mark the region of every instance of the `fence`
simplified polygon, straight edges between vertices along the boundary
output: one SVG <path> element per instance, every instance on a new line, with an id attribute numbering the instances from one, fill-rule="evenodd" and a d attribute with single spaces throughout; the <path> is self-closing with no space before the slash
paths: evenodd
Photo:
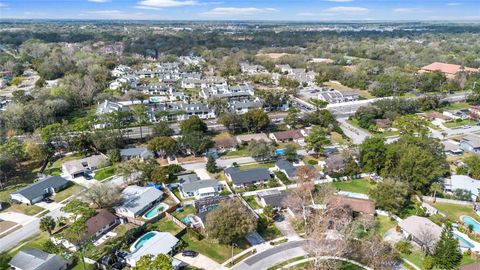
<path id="1" fill-rule="evenodd" d="M 165 217 L 170 220 L 172 221 L 181 228 L 184 229 L 187 227 L 184 223 L 179 220 L 174 216 L 169 213 L 170 212 L 165 212 Z"/>
<path id="2" fill-rule="evenodd" d="M 422 200 L 428 202 L 432 202 L 447 203 L 461 205 L 469 205 L 473 207 L 473 203 L 468 201 L 463 201 L 450 199 L 440 198 L 436 198 L 429 196 L 422 196 Z"/>

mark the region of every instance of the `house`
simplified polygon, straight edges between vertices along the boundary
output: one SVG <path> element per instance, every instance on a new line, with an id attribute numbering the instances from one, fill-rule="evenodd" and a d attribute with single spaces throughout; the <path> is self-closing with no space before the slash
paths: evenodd
<path id="1" fill-rule="evenodd" d="M 386 131 L 391 128 L 392 122 L 390 119 L 376 119 L 375 121 L 377 128 L 378 126 L 379 131 Z"/>
<path id="2" fill-rule="evenodd" d="M 460 146 L 463 150 L 468 151 L 472 153 L 480 153 L 480 136 L 470 135 L 466 135 L 468 136 L 464 136 L 462 140 L 460 142 Z"/>
<path id="3" fill-rule="evenodd" d="M 447 154 L 454 155 L 454 156 L 459 155 L 461 155 L 464 151 L 461 149 L 459 144 L 455 142 L 448 140 L 447 141 L 443 141 L 444 148 L 444 152 Z"/>
<path id="4" fill-rule="evenodd" d="M 23 250 L 19 251 L 10 261 L 8 264 L 10 265 L 11 269 L 18 270 L 66 270 L 67 266 L 66 262 L 62 258 L 62 257 L 56 254 L 50 254 L 35 248 L 30 248 Z"/>
<path id="5" fill-rule="evenodd" d="M 122 195 L 123 199 L 121 205 L 114 207 L 116 214 L 127 217 L 134 218 L 142 214 L 161 200 L 163 196 L 163 192 L 153 187 L 142 187 L 134 185 L 129 186 L 122 191 Z"/>
<path id="6" fill-rule="evenodd" d="M 234 137 L 217 136 L 212 139 L 213 141 L 214 147 L 218 150 L 216 151 L 222 152 L 230 150 L 235 150 L 238 144 Z"/>
<path id="7" fill-rule="evenodd" d="M 340 154 L 336 154 L 329 156 L 326 161 L 326 166 L 329 172 L 341 172 L 344 170 L 345 166 L 345 158 Z"/>
<path id="8" fill-rule="evenodd" d="M 203 79 L 201 83 L 201 88 L 214 87 L 227 87 L 228 85 L 226 80 L 221 77 L 215 76 L 211 76 Z"/>
<path id="9" fill-rule="evenodd" d="M 478 72 L 478 69 L 467 67 L 465 67 L 462 65 L 449 64 L 445 63 L 435 62 L 433 63 L 423 67 L 419 70 L 419 73 L 424 73 L 428 72 L 439 71 L 445 74 L 445 76 L 449 79 L 453 79 L 458 75 L 456 74 L 464 72 L 467 73 L 473 73 Z"/>
<path id="10" fill-rule="evenodd" d="M 95 155 L 81 159 L 69 161 L 62 163 L 62 173 L 69 177 L 74 178 L 91 174 L 94 171 L 100 168 L 108 163 L 108 159 L 103 155 Z"/>
<path id="11" fill-rule="evenodd" d="M 258 133 L 254 134 L 250 134 L 238 135 L 237 134 L 236 139 L 239 144 L 246 143 L 247 143 L 253 140 L 256 141 L 272 142 L 271 141 L 271 139 L 264 133 Z"/>
<path id="12" fill-rule="evenodd" d="M 249 99 L 253 98 L 254 92 L 253 88 L 248 85 L 249 84 L 244 83 L 239 85 L 233 86 L 215 86 L 205 87 L 200 91 L 199 96 L 204 99 L 214 98 L 218 98 L 225 99 L 229 101 L 238 100 Z"/>
<path id="13" fill-rule="evenodd" d="M 225 195 L 212 197 L 208 197 L 195 200 L 194 205 L 196 212 L 195 216 L 190 220 L 195 228 L 204 228 L 205 226 L 206 218 L 207 214 L 217 208 L 221 202 L 232 199 L 234 199 L 236 195 Z"/>
<path id="14" fill-rule="evenodd" d="M 100 209 L 102 210 L 97 210 L 96 214 L 90 218 L 86 222 L 86 231 L 81 240 L 92 239 L 96 240 L 119 224 L 120 222 L 119 218 L 106 209 Z"/>
<path id="15" fill-rule="evenodd" d="M 286 131 L 282 131 L 270 133 L 270 138 L 276 142 L 286 142 L 293 141 L 298 143 L 302 143 L 304 138 L 304 137 L 300 130 L 290 130 Z"/>
<path id="16" fill-rule="evenodd" d="M 243 62 L 245 63 L 240 63 L 240 68 L 242 73 L 250 75 L 264 74 L 267 73 L 267 72 L 264 66 L 251 64 L 247 62 Z"/>
<path id="17" fill-rule="evenodd" d="M 189 174 L 187 175 L 182 175 L 178 176 L 179 187 L 182 197 L 187 198 L 195 197 L 195 199 L 199 199 L 205 197 L 216 196 L 220 193 L 222 189 L 222 185 L 218 181 L 213 179 L 205 180 L 200 179 L 196 174 Z"/>
<path id="18" fill-rule="evenodd" d="M 203 82 L 203 80 L 195 78 L 184 78 L 186 79 L 182 79 L 181 83 L 181 87 L 187 89 L 189 89 L 200 88 Z"/>
<path id="19" fill-rule="evenodd" d="M 327 88 L 323 87 L 319 89 L 318 90 L 318 94 L 317 99 L 325 101 L 329 103 L 329 104 L 356 101 L 360 98 L 358 92 L 352 91 L 339 91 L 331 88 Z"/>
<path id="20" fill-rule="evenodd" d="M 327 209 L 329 204 L 334 204 L 338 206 L 343 206 L 348 208 L 352 211 L 354 215 L 359 213 L 365 215 L 373 216 L 375 213 L 375 207 L 373 202 L 367 199 L 363 199 L 350 197 L 341 195 L 334 195 L 329 198 L 327 204 Z"/>
<path id="21" fill-rule="evenodd" d="M 436 243 L 440 239 L 442 228 L 431 221 L 428 218 L 416 216 L 411 216 L 399 222 L 398 225 L 400 228 L 403 235 L 406 239 L 412 240 L 418 244 L 422 247 L 426 249 L 432 250 Z"/>
<path id="22" fill-rule="evenodd" d="M 225 175 L 229 181 L 233 182 L 233 187 L 238 188 L 243 188 L 247 186 L 264 184 L 272 178 L 268 169 L 259 168 L 247 170 L 243 171 L 235 167 L 229 167 L 224 170 Z"/>
<path id="23" fill-rule="evenodd" d="M 454 110 L 444 111 L 443 114 L 444 115 L 452 119 L 466 119 L 470 118 L 470 113 L 468 109 L 461 109 L 457 110 Z"/>
<path id="24" fill-rule="evenodd" d="M 480 180 L 477 180 L 470 177 L 466 175 L 453 175 L 449 178 L 444 179 L 444 184 L 443 182 L 444 188 L 444 192 L 451 193 L 455 191 L 460 189 L 470 191 L 472 194 L 472 199 L 474 202 L 479 195 L 480 193 Z"/>
<path id="25" fill-rule="evenodd" d="M 97 106 L 96 111 L 96 115 L 99 116 L 105 114 L 114 112 L 129 111 L 130 109 L 126 106 L 125 106 L 120 103 L 119 103 L 106 100 L 102 103 L 99 103 Z"/>
<path id="26" fill-rule="evenodd" d="M 273 190 L 269 190 L 258 192 L 256 195 L 256 199 L 257 201 L 262 207 L 271 206 L 276 209 L 280 210 L 288 208 L 287 207 L 287 205 L 285 201 L 288 196 L 291 193 L 283 192 L 275 189 Z"/>
<path id="27" fill-rule="evenodd" d="M 480 106 L 470 106 L 469 110 L 470 112 L 471 117 L 476 119 L 480 119 Z M 0 106 L 1 108 L 1 104 Z"/>
<path id="28" fill-rule="evenodd" d="M 156 256 L 160 254 L 172 255 L 176 248 L 180 240 L 168 232 L 164 232 L 152 231 L 147 233 L 142 236 L 132 245 L 131 250 L 132 251 L 126 258 L 126 262 L 132 267 L 134 267 L 141 257 L 148 255 Z M 144 240 L 140 246 L 138 242 Z M 174 263 L 172 260 L 172 264 Z"/>
<path id="29" fill-rule="evenodd" d="M 297 172 L 297 168 L 291 163 L 285 160 L 278 160 L 275 165 L 274 169 L 283 173 L 290 179 L 294 179 L 297 177 L 296 172 Z"/>
<path id="30" fill-rule="evenodd" d="M 442 123 L 442 124 L 451 120 L 453 119 L 441 113 L 435 112 L 430 112 L 426 114 L 428 118 L 429 118 L 434 121 L 438 123 Z"/>
<path id="31" fill-rule="evenodd" d="M 121 159 L 124 161 L 127 160 L 135 159 L 146 160 L 154 157 L 153 152 L 152 152 L 146 148 L 142 147 L 139 147 L 135 148 L 129 148 L 121 149 L 120 152 Z"/>
<path id="32" fill-rule="evenodd" d="M 263 101 L 257 98 L 258 99 L 253 100 L 249 99 L 241 100 L 236 100 L 229 102 L 228 106 L 228 110 L 236 114 L 242 114 L 246 113 L 251 110 L 256 109 L 261 109 L 263 106 Z"/>
<path id="33" fill-rule="evenodd" d="M 47 177 L 27 186 L 16 191 L 10 194 L 11 200 L 31 205 L 41 201 L 49 196 L 53 195 L 57 192 L 62 190 L 69 186 L 70 182 L 59 175 L 56 175 Z"/>

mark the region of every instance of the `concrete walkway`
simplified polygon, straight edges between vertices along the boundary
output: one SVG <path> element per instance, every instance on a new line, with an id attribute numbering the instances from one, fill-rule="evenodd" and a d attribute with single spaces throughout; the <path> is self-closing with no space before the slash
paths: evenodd
<path id="1" fill-rule="evenodd" d="M 188 264 L 196 267 L 201 269 L 216 270 L 226 270 L 227 268 L 220 264 L 205 256 L 201 254 L 199 254 L 195 257 L 191 257 L 183 256 L 180 252 L 173 257 Z"/>

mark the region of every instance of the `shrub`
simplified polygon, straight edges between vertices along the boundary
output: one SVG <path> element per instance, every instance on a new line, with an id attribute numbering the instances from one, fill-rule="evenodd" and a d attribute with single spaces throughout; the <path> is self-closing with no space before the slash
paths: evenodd
<path id="1" fill-rule="evenodd" d="M 400 241 L 395 244 L 395 248 L 401 253 L 408 255 L 411 254 L 412 245 L 409 243 L 405 241 Z"/>

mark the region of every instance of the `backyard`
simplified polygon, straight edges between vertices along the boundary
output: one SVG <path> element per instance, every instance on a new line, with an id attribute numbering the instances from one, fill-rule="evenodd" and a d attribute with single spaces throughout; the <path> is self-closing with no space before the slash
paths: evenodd
<path id="1" fill-rule="evenodd" d="M 337 181 L 332 183 L 333 186 L 339 190 L 344 191 L 358 193 L 368 194 L 369 190 L 373 188 L 375 186 L 369 180 L 363 179 L 355 179 L 357 180 L 341 181 Z"/>
<path id="2" fill-rule="evenodd" d="M 444 203 L 437 202 L 431 205 L 433 206 L 443 213 L 451 220 L 455 222 L 457 222 L 460 220 L 460 216 L 465 215 L 471 216 L 472 217 L 476 217 L 477 215 L 472 206 L 470 205 L 460 205 L 456 204 Z"/>
<path id="3" fill-rule="evenodd" d="M 255 199 L 255 196 L 253 195 L 251 196 L 247 196 L 243 197 L 248 204 L 254 209 L 258 209 L 262 208 Z"/>
<path id="4" fill-rule="evenodd" d="M 164 218 L 161 219 L 153 223 L 149 223 L 147 226 L 148 231 L 149 230 L 153 230 L 163 232 L 169 232 L 174 235 L 175 235 L 181 231 L 182 229 L 178 226 L 172 221 L 164 217 Z"/>
<path id="5" fill-rule="evenodd" d="M 190 214 L 195 214 L 195 210 L 194 206 L 190 205 L 188 205 L 178 210 L 177 210 L 171 213 L 174 216 L 181 221 Z"/>

